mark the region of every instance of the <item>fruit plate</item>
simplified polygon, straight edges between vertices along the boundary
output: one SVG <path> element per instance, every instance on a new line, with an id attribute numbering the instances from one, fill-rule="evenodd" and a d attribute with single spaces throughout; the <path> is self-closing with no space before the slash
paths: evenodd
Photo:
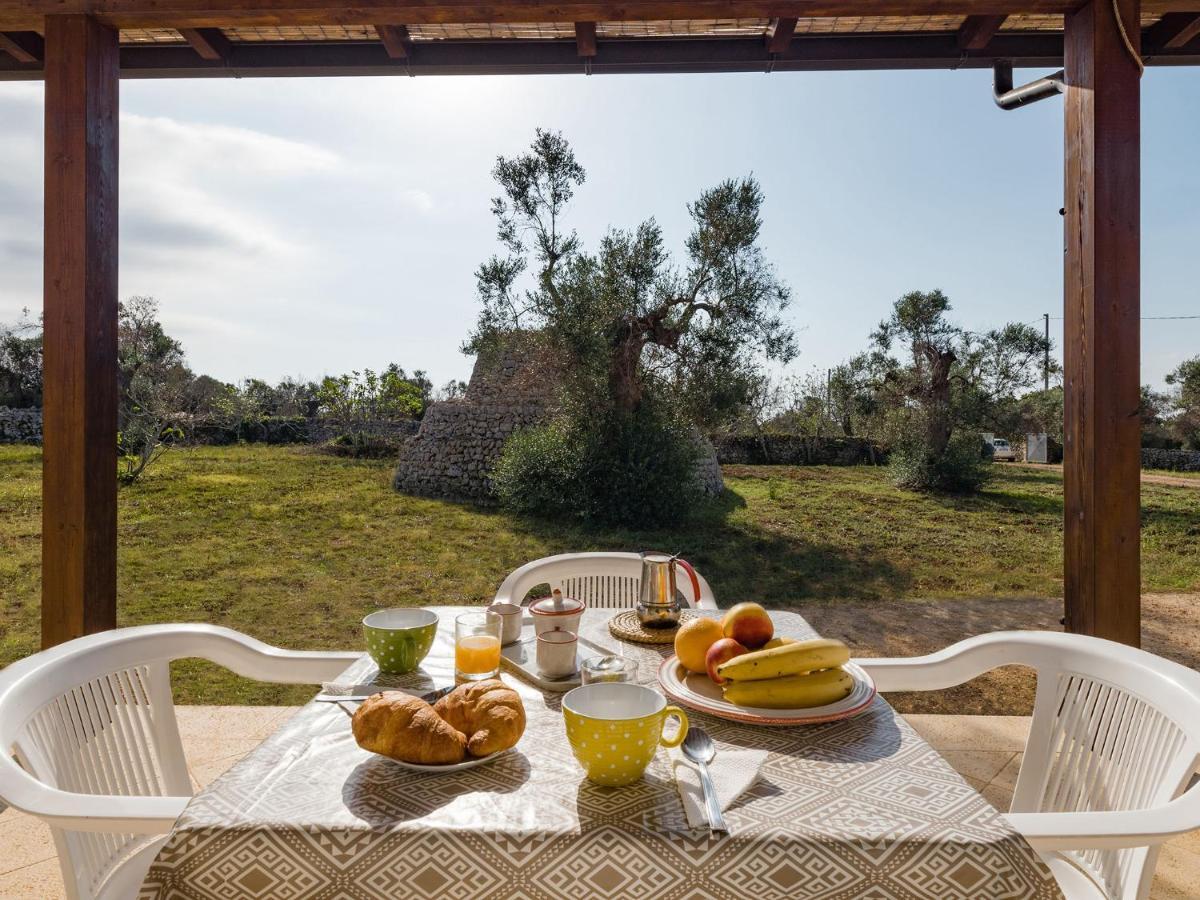
<path id="1" fill-rule="evenodd" d="M 415 764 L 394 759 L 389 757 L 385 757 L 389 762 L 406 769 L 433 774 L 450 773 L 461 771 L 492 762 L 511 752 L 515 748 L 508 748 L 483 757 L 466 759 L 460 763 L 436 765 Z"/>
<path id="2" fill-rule="evenodd" d="M 821 724 L 851 717 L 865 710 L 875 697 L 876 689 L 872 679 L 866 671 L 852 662 L 842 667 L 854 678 L 855 686 L 848 696 L 832 704 L 801 709 L 774 709 L 738 706 L 725 700 L 721 687 L 710 680 L 707 675 L 690 673 L 680 664 L 676 656 L 672 655 L 661 666 L 658 675 L 659 682 L 665 693 L 674 701 L 696 710 L 734 721 L 752 724 L 784 726 Z"/>

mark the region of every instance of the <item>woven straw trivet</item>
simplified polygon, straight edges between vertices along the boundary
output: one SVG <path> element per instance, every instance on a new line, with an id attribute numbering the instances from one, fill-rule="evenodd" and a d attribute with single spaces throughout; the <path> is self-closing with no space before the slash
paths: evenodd
<path id="1" fill-rule="evenodd" d="M 611 633 L 618 639 L 647 644 L 663 644 L 672 643 L 679 628 L 665 629 L 648 629 L 642 626 L 637 616 L 636 610 L 627 610 L 619 613 L 609 620 L 608 626 Z M 692 613 L 682 610 L 680 618 L 680 625 L 695 617 Z"/>

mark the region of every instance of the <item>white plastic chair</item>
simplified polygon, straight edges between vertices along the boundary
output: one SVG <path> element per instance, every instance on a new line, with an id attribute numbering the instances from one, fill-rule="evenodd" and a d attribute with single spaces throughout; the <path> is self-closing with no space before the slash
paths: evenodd
<path id="1" fill-rule="evenodd" d="M 69 898 L 126 898 L 135 896 L 155 855 L 193 791 L 174 714 L 168 664 L 173 659 L 196 657 L 211 660 L 242 676 L 278 683 L 318 683 L 335 678 L 361 655 L 356 653 L 292 651 L 272 647 L 230 629 L 206 625 L 174 624 L 117 629 L 73 640 L 15 663 L 0 672 L 0 799 L 19 810 L 40 818 L 50 824 Z"/>
<path id="2" fill-rule="evenodd" d="M 495 597 L 495 602 L 506 602 L 520 605 L 528 592 L 538 585 L 548 583 L 552 589 L 562 589 L 563 595 L 584 601 L 590 608 L 611 609 L 627 609 L 636 607 L 640 590 L 641 556 L 632 552 L 587 552 L 556 555 L 532 561 L 515 570 L 504 580 Z M 710 586 L 700 573 L 695 572 L 700 589 L 696 597 L 689 578 L 681 577 L 676 587 L 690 607 L 714 610 L 718 608 Z"/>
<path id="3" fill-rule="evenodd" d="M 932 655 L 907 659 L 860 659 L 855 661 L 872 675 L 880 692 L 939 690 L 966 682 L 991 669 L 1012 664 L 1031 667 L 1037 671 L 1037 689 L 1030 733 L 1008 818 L 1047 863 L 1067 898 L 1100 897 L 1115 900 L 1140 900 L 1148 896 L 1161 843 L 1200 828 L 1200 787 L 1190 786 L 1200 758 L 1200 673 L 1147 652 L 1098 638 L 1050 632 L 1000 632 L 965 640 Z"/>

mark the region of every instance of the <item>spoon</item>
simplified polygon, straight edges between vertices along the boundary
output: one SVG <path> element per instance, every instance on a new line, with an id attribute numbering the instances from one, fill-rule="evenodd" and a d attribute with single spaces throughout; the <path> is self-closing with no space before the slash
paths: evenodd
<path id="1" fill-rule="evenodd" d="M 704 795 L 711 832 L 729 833 L 723 818 L 715 787 L 710 776 L 707 765 L 715 756 L 716 752 L 714 743 L 709 735 L 702 728 L 692 727 L 688 731 L 681 748 L 684 755 L 698 766 Z"/>

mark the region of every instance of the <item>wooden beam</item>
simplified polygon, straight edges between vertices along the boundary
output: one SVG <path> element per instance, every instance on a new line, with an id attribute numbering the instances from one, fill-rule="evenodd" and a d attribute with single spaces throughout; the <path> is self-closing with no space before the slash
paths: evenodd
<path id="1" fill-rule="evenodd" d="M 689 39 L 608 38 L 604 53 L 588 62 L 592 74 L 762 72 L 767 64 L 776 72 L 989 68 L 996 59 L 1010 59 L 1019 67 L 1054 69 L 1063 67 L 1061 34 L 1002 31 L 983 50 L 964 55 L 957 45 L 954 32 L 928 34 L 796 35 L 786 53 L 772 56 L 768 63 L 762 37 Z M 521 39 L 486 41 L 465 39 L 422 42 L 415 54 L 398 67 L 379 41 L 293 41 L 233 42 L 229 61 L 202 60 L 186 43 L 144 43 L 123 45 L 120 51 L 122 79 L 210 77 L 500 75 L 579 73 L 580 63 L 575 42 L 550 39 Z M 1189 49 L 1162 51 L 1146 59 L 1149 66 L 1200 66 L 1200 47 L 1194 42 Z M 0 81 L 41 80 L 41 67 L 18 63 L 7 55 L 0 55 Z"/>
<path id="2" fill-rule="evenodd" d="M 55 15 L 46 18 L 44 217 L 44 371 L 42 573 L 42 641 L 44 647 L 116 625 L 117 423 L 118 32 L 87 15 Z"/>
<path id="3" fill-rule="evenodd" d="M 203 60 L 186 44 L 147 43 L 123 46 L 120 51 L 122 79 L 232 77 L 518 74 L 579 73 L 579 60 L 575 42 L 549 39 L 489 41 L 425 41 L 404 66 L 397 66 L 378 42 L 336 40 L 321 42 L 234 42 L 229 62 Z M 953 33 L 926 35 L 907 34 L 844 36 L 796 36 L 786 53 L 771 58 L 770 65 L 776 72 L 875 70 L 918 70 L 990 67 L 996 58 L 1012 59 L 1019 67 L 1054 68 L 1062 67 L 1062 37 L 1056 34 L 1016 34 L 1007 32 L 996 37 L 986 51 L 962 57 Z M 678 40 L 637 38 L 605 40 L 605 52 L 590 62 L 593 74 L 763 72 L 766 59 L 761 37 Z M 40 80 L 41 69 L 23 65 L 4 57 L 0 59 L 0 80 Z M 1200 52 L 1168 51 L 1149 60 L 1152 65 L 1200 65 Z"/>
<path id="4" fill-rule="evenodd" d="M 219 28 L 180 28 L 179 33 L 203 60 L 224 60 L 228 59 L 231 47 L 230 42 Z"/>
<path id="5" fill-rule="evenodd" d="M 35 32 L 0 32 L 0 52 L 5 52 L 21 63 L 30 64 L 41 62 L 44 58 L 44 43 L 42 37 Z"/>
<path id="6" fill-rule="evenodd" d="M 1145 32 L 1143 42 L 1146 52 L 1151 53 L 1163 50 L 1175 50 L 1183 48 L 1200 36 L 1200 13 L 1172 13 L 1166 15 Z"/>
<path id="7" fill-rule="evenodd" d="M 39 30 L 46 15 L 84 12 L 120 28 L 157 27 L 181 28 L 290 25 L 361 25 L 364 21 L 385 24 L 441 24 L 471 22 L 515 22 L 640 21 L 698 19 L 862 16 L 865 0 L 638 0 L 637 4 L 615 0 L 503 0 L 492 4 L 481 0 L 357 0 L 352 4 L 328 0 L 97 0 L 0 0 L 0 30 Z M 871 0 L 871 16 L 1065 14 L 1076 8 L 1079 0 Z M 1146 13 L 1200 12 L 1200 0 L 1144 0 L 1143 8 Z"/>
<path id="8" fill-rule="evenodd" d="M 403 25 L 376 24 L 374 27 L 380 40 L 383 44 L 389 57 L 393 59 L 408 59 L 411 40 L 407 28 Z"/>
<path id="9" fill-rule="evenodd" d="M 797 22 L 797 18 L 777 18 L 772 20 L 768 28 L 766 36 L 767 51 L 771 54 L 781 54 L 787 51 L 793 38 Z"/>
<path id="10" fill-rule="evenodd" d="M 577 51 L 577 55 L 582 58 L 593 58 L 597 56 L 597 44 L 596 21 L 580 21 L 574 23 Z"/>
<path id="11" fill-rule="evenodd" d="M 1065 169 L 1064 376 L 1065 398 L 1064 449 L 1064 588 L 1067 626 L 1071 631 L 1099 636 L 1137 646 L 1140 641 L 1140 373 L 1139 369 L 1140 261 L 1140 72 L 1120 36 L 1111 0 L 1091 0 L 1065 19 Z M 1139 0 L 1119 0 L 1119 9 L 1135 47 L 1139 37 Z"/>
<path id="12" fill-rule="evenodd" d="M 957 32 L 957 44 L 960 49 L 966 51 L 983 51 L 1007 19 L 1007 15 L 975 15 L 967 17 Z"/>

